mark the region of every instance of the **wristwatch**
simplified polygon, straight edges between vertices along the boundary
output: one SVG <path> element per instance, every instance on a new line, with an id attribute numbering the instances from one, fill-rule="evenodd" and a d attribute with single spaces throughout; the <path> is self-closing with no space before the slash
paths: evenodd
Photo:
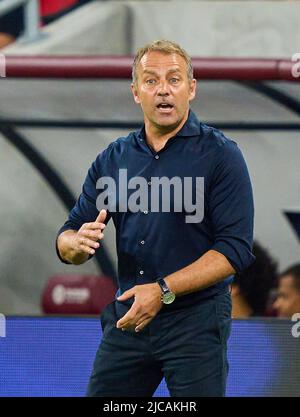
<path id="1" fill-rule="evenodd" d="M 163 278 L 159 278 L 158 280 L 157 278 L 157 282 L 161 288 L 162 292 L 162 302 L 165 304 L 170 304 L 174 301 L 176 297 L 174 293 L 170 290 L 165 281 Z"/>

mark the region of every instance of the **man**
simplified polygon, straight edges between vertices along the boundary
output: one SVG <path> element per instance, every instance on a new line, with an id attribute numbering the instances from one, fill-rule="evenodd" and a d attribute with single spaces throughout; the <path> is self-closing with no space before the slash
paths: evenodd
<path id="1" fill-rule="evenodd" d="M 178 44 L 163 40 L 151 43 L 138 50 L 134 60 L 132 90 L 135 102 L 141 106 L 144 116 L 144 125 L 140 131 L 131 133 L 125 138 L 119 138 L 98 156 L 88 172 L 81 195 L 68 220 L 60 230 L 57 245 L 61 260 L 75 264 L 83 263 L 98 250 L 106 222 L 111 216 L 116 228 L 119 290 L 117 299 L 106 308 L 101 316 L 103 336 L 95 361 L 88 389 L 88 396 L 152 396 L 164 375 L 171 396 L 224 396 L 227 373 L 226 346 L 231 324 L 231 301 L 228 288 L 233 274 L 246 268 L 254 259 L 251 252 L 253 228 L 253 201 L 249 175 L 242 155 L 235 142 L 228 139 L 220 132 L 199 122 L 188 106 L 195 96 L 196 88 L 190 57 Z M 155 188 L 158 180 L 173 180 L 174 196 L 167 195 L 166 188 L 157 195 Z M 135 182 L 145 191 L 138 198 L 133 188 Z M 105 179 L 107 187 L 102 198 L 96 187 L 105 188 L 99 178 Z M 145 199 L 153 195 L 150 205 L 146 206 Z M 166 210 L 167 203 L 172 203 L 172 210 Z M 124 179 L 124 172 L 129 180 L 128 185 Z M 176 186 L 183 183 L 183 191 Z M 108 210 L 100 210 L 107 203 Z M 141 210 L 135 210 L 139 202 Z"/>
<path id="2" fill-rule="evenodd" d="M 284 318 L 290 318 L 296 313 L 300 313 L 300 264 L 297 264 L 290 267 L 280 275 L 279 280 L 277 298 L 274 303 L 274 307 L 277 312 L 279 317 Z"/>
<path id="3" fill-rule="evenodd" d="M 12 10 L 8 13 L 4 15 L 0 16 L 0 49 L 5 47 L 14 42 L 21 33 L 23 29 L 23 7 L 19 7 Z"/>
<path id="4" fill-rule="evenodd" d="M 5 47 L 14 42 L 24 31 L 24 7 L 20 6 L 12 10 L 8 13 L 0 17 L 0 49 Z M 41 24 L 46 25 L 83 5 L 92 0 L 40 0 L 39 3 L 41 19 Z"/>

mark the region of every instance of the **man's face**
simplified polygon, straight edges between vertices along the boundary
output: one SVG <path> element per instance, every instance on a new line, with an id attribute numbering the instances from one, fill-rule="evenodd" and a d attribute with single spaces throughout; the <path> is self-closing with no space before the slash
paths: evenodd
<path id="1" fill-rule="evenodd" d="M 187 118 L 189 109 L 189 103 L 195 96 L 196 84 L 196 80 L 188 80 L 187 65 L 183 57 L 177 54 L 166 54 L 159 52 L 153 51 L 145 54 L 141 60 L 137 67 L 137 80 L 135 84 L 131 84 L 135 102 L 141 105 L 144 115 L 146 127 L 150 125 L 161 131 L 171 131 L 180 125 L 184 118 Z"/>
<path id="2" fill-rule="evenodd" d="M 300 313 L 300 292 L 295 286 L 294 281 L 294 277 L 290 275 L 286 275 L 281 277 L 280 279 L 277 298 L 273 305 L 277 312 L 279 317 L 290 318 L 296 313 Z"/>

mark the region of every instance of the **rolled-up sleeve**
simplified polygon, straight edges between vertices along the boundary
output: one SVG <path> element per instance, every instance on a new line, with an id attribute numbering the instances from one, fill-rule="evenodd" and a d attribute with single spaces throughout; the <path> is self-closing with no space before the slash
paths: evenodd
<path id="1" fill-rule="evenodd" d="M 64 224 L 59 230 L 57 234 L 56 243 L 56 252 L 60 260 L 65 263 L 69 263 L 62 259 L 59 253 L 58 249 L 57 240 L 59 235 L 63 232 L 67 230 L 79 230 L 84 223 L 94 222 L 98 216 L 99 212 L 96 206 L 97 193 L 96 184 L 99 177 L 98 168 L 100 156 L 99 155 L 90 168 L 85 179 L 82 189 L 82 191 L 76 203 L 73 208 L 70 212 L 68 218 Z M 105 223 L 109 221 L 110 216 L 108 213 Z"/>
<path id="2" fill-rule="evenodd" d="M 85 179 L 82 189 L 82 191 L 74 207 L 70 212 L 67 220 L 64 224 L 59 230 L 58 235 L 66 230 L 79 230 L 81 226 L 85 223 L 91 222 L 95 221 L 99 213 L 96 206 L 96 200 L 97 196 L 96 191 L 96 183 L 99 177 L 97 173 L 97 159 L 92 165 L 89 170 Z"/>
<path id="3" fill-rule="evenodd" d="M 231 141 L 226 143 L 221 147 L 222 151 L 215 165 L 209 192 L 209 211 L 212 222 L 214 233 L 214 243 L 211 249 L 222 253 L 232 265 L 236 272 L 240 272 L 248 267 L 255 259 L 252 253 L 253 237 L 254 211 L 253 193 L 250 179 L 248 171 L 243 155 L 235 142 Z"/>

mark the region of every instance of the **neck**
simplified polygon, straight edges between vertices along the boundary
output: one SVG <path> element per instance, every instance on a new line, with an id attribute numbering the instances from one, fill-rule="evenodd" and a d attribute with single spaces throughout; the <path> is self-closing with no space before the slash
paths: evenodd
<path id="1" fill-rule="evenodd" d="M 235 318 L 246 318 L 250 317 L 253 313 L 253 311 L 246 301 L 244 297 L 240 294 L 235 294 L 237 295 L 232 295 L 232 317 Z"/>
<path id="2" fill-rule="evenodd" d="M 157 152 L 162 149 L 170 138 L 175 136 L 181 129 L 185 123 L 188 118 L 188 111 L 187 113 L 180 123 L 176 126 L 167 127 L 157 126 L 153 125 L 149 120 L 145 120 L 145 129 L 146 137 L 148 145 L 154 149 Z"/>

